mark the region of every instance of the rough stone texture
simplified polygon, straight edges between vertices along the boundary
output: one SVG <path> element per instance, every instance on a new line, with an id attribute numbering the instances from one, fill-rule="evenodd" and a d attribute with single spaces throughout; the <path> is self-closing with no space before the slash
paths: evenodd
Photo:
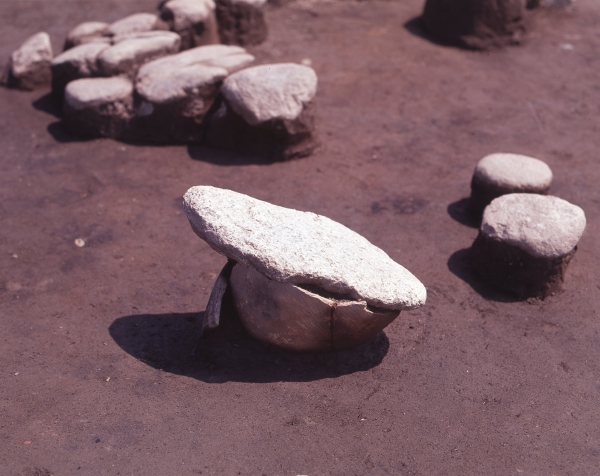
<path id="1" fill-rule="evenodd" d="M 135 33 L 146 32 L 154 30 L 162 30 L 167 29 L 167 24 L 166 26 L 157 15 L 149 13 L 137 13 L 118 20 L 108 26 L 106 33 L 111 36 L 125 35 Z"/>
<path id="2" fill-rule="evenodd" d="M 108 32 L 109 25 L 106 22 L 90 21 L 79 24 L 68 33 L 64 45 L 64 51 L 79 45 L 93 41 L 108 41 L 107 37 L 105 36 Z"/>
<path id="3" fill-rule="evenodd" d="M 97 66 L 97 59 L 100 53 L 109 47 L 109 44 L 98 42 L 91 42 L 76 46 L 66 51 L 55 57 L 51 64 L 52 80 L 52 91 L 54 96 L 58 99 L 62 101 L 64 90 L 67 84 L 73 80 L 95 76 L 99 74 Z"/>
<path id="4" fill-rule="evenodd" d="M 388 309 L 402 310 L 416 308 L 423 304 L 426 298 L 426 288 L 407 270 L 395 262 L 384 252 L 353 231 L 325 217 L 308 212 L 302 212 L 273 205 L 232 191 L 206 186 L 190 188 L 184 197 L 184 208 L 194 231 L 215 250 L 240 263 L 253 267 L 272 280 L 297 284 L 314 284 L 325 290 L 343 295 L 355 300 L 363 300 L 372 305 Z"/>
<path id="5" fill-rule="evenodd" d="M 53 56 L 49 35 L 43 31 L 30 37 L 16 50 L 12 53 L 5 71 L 2 81 L 9 87 L 27 90 L 31 90 L 48 85 L 51 80 L 51 74 L 50 67 Z"/>
<path id="6" fill-rule="evenodd" d="M 307 66 L 290 63 L 262 65 L 245 69 L 229 76 L 223 85 L 222 92 L 228 103 L 236 113 L 243 117 L 251 125 L 257 125 L 273 119 L 283 119 L 292 120 L 298 117 L 306 104 L 314 98 L 317 88 L 317 76 L 313 69 Z"/>
<path id="7" fill-rule="evenodd" d="M 97 58 L 99 72 L 104 76 L 110 76 L 122 74 L 126 74 L 130 77 L 134 77 L 139 67 L 143 64 L 154 59 L 167 55 L 173 54 L 179 51 L 180 43 L 180 37 L 176 33 L 165 31 L 153 31 L 149 32 L 136 33 L 130 36 L 121 36 L 115 38 L 116 44 L 106 49 Z"/>
<path id="8" fill-rule="evenodd" d="M 219 39 L 217 23 L 215 12 L 215 4 L 213 0 L 171 0 L 163 3 L 160 8 L 160 12 L 162 20 L 169 24 L 171 30 L 179 34 L 182 39 L 182 49 L 187 49 L 199 46 L 219 43 Z"/>
<path id="9" fill-rule="evenodd" d="M 586 218 L 582 209 L 558 197 L 516 193 L 502 196 L 496 199 L 485 209 L 480 229 L 481 233 L 491 239 L 519 247 L 533 256 L 549 259 L 554 259 L 564 256 L 573 250 L 577 244 L 586 226 Z"/>
<path id="10" fill-rule="evenodd" d="M 306 104 L 299 116 L 294 120 L 282 119 L 273 119 L 254 126 L 249 124 L 228 105 L 227 101 L 221 97 L 216 100 L 213 113 L 209 114 L 204 139 L 206 144 L 216 148 L 232 150 L 245 155 L 252 155 L 271 162 L 305 157 L 311 154 L 319 144 L 315 134 L 314 104 L 310 103 Z"/>
<path id="11" fill-rule="evenodd" d="M 552 172 L 548 165 L 540 160 L 522 155 L 500 153 L 489 155 L 480 160 L 475 169 L 471 184 L 470 209 L 480 217 L 485 207 L 494 199 L 502 195 L 510 193 L 527 193 L 548 194 L 552 179 Z"/>
<path id="12" fill-rule="evenodd" d="M 229 280 L 232 269 L 235 265 L 235 261 L 229 260 L 228 261 L 219 274 L 211 292 L 202 321 L 201 336 L 205 336 L 219 325 L 223 300 L 227 289 L 229 285 Z"/>
<path id="13" fill-rule="evenodd" d="M 427 0 L 422 18 L 423 26 L 431 36 L 441 42 L 473 49 L 482 49 L 520 43 L 525 29 L 526 10 L 524 0 Z"/>
<path id="14" fill-rule="evenodd" d="M 496 288 L 507 292 L 520 299 L 532 297 L 544 298 L 560 290 L 562 286 L 567 267 L 576 252 L 576 247 L 566 254 L 555 258 L 548 258 L 535 256 L 515 245 L 493 239 L 480 232 L 470 251 L 470 260 L 473 269 L 482 279 Z"/>
<path id="15" fill-rule="evenodd" d="M 198 142 L 202 140 L 203 134 L 202 123 L 207 112 L 212 105 L 219 92 L 219 88 L 223 80 L 229 73 L 245 66 L 254 60 L 253 56 L 246 53 L 243 48 L 223 45 L 213 45 L 200 47 L 150 62 L 143 66 L 138 73 L 136 88 L 139 99 L 135 129 L 140 133 L 140 139 L 156 142 Z"/>
<path id="16" fill-rule="evenodd" d="M 267 2 L 262 0 L 248 1 L 217 0 L 216 11 L 220 41 L 225 44 L 250 45 L 257 45 L 265 41 L 268 35 L 268 30 L 263 11 L 261 7 Z"/>
<path id="17" fill-rule="evenodd" d="M 251 267 L 236 264 L 231 272 L 230 282 L 234 307 L 248 333 L 262 342 L 289 350 L 305 352 L 318 352 L 348 349 L 361 344 L 371 339 L 388 325 L 399 315 L 400 311 L 394 310 L 370 308 L 365 301 L 354 301 L 335 297 L 312 286 L 308 289 L 289 283 L 283 283 L 269 279 Z"/>
<path id="18" fill-rule="evenodd" d="M 133 106 L 133 85 L 129 80 L 123 77 L 114 77 L 110 78 L 92 78 L 80 79 L 70 82 L 65 89 L 65 98 L 63 106 L 64 121 L 68 130 L 75 135 L 82 137 L 105 137 L 118 138 L 127 137 L 129 125 L 131 119 Z"/>

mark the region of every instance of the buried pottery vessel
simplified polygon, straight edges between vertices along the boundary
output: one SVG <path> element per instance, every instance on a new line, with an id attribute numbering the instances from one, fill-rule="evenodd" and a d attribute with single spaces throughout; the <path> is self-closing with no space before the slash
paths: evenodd
<path id="1" fill-rule="evenodd" d="M 330 351 L 350 348 L 367 341 L 392 322 L 402 310 L 414 309 L 425 303 L 426 291 L 422 283 L 407 270 L 395 262 L 384 252 L 350 229 L 323 216 L 277 206 L 231 191 L 206 186 L 192 187 L 184 196 L 184 208 L 194 232 L 217 251 L 229 258 L 213 288 L 204 317 L 203 333 L 218 327 L 222 300 L 227 286 L 231 288 L 234 307 L 247 331 L 254 337 L 268 344 L 295 351 Z"/>

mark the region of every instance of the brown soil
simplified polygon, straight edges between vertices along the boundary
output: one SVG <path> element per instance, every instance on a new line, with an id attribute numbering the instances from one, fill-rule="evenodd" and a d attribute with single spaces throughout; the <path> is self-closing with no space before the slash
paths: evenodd
<path id="1" fill-rule="evenodd" d="M 600 11 L 593 0 L 580 0 L 571 12 L 539 11 L 523 46 L 481 53 L 440 46 L 424 38 L 415 19 L 423 9 L 421 0 L 317 3 L 301 0 L 268 11 L 269 40 L 252 50 L 261 62 L 312 60 L 320 81 L 316 100 L 321 147 L 307 159 L 269 165 L 237 155 L 204 148 L 138 146 L 107 140 L 78 141 L 65 133 L 44 92 L 0 91 L 0 360 L 0 473 L 8 475 L 301 475 L 595 475 L 600 471 L 600 367 L 600 287 L 598 283 L 600 205 L 598 150 L 600 100 L 598 70 Z M 361 233 L 422 279 L 430 292 L 426 307 L 403 314 L 372 342 L 356 350 L 335 354 L 302 356 L 271 350 L 248 338 L 225 305 L 222 328 L 197 347 L 198 325 L 214 281 L 225 261 L 194 235 L 182 211 L 181 196 L 190 186 L 203 184 L 229 188 L 280 205 L 321 213 Z M 556 175 L 550 192 L 584 208 L 589 223 L 565 278 L 564 291 L 541 301 L 514 302 L 476 280 L 467 265 L 468 249 L 477 235 L 465 208 L 473 167 L 482 156 L 502 150 L 545 159 Z M 0 61 L 30 35 L 44 29 L 51 34 L 57 52 L 68 30 L 81 20 L 114 20 L 129 13 L 154 10 L 155 0 L 50 2 L 43 0 L 3 0 L 0 7 Z"/>

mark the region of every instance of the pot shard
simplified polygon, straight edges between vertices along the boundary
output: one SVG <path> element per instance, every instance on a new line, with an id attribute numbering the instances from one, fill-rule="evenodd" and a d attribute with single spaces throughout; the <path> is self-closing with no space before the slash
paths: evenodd
<path id="1" fill-rule="evenodd" d="M 349 349 L 368 341 L 387 326 L 399 315 L 401 311 L 375 308 L 362 301 L 348 300 L 315 287 L 303 287 L 289 283 L 283 283 L 269 279 L 253 268 L 238 264 L 232 270 L 229 282 L 231 287 L 235 309 L 242 323 L 250 335 L 265 343 L 289 350 L 301 352 L 319 352 Z"/>

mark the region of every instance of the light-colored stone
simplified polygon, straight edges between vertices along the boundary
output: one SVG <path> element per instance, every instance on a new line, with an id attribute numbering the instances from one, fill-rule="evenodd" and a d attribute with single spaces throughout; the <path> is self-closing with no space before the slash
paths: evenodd
<path id="1" fill-rule="evenodd" d="M 82 110 L 91 108 L 106 104 L 110 104 L 119 101 L 126 100 L 132 96 L 133 90 L 133 85 L 128 79 L 121 77 L 112 77 L 110 78 L 90 78 L 80 79 L 70 82 L 65 89 L 65 100 L 69 107 L 75 110 Z"/>
<path id="2" fill-rule="evenodd" d="M 267 3 L 267 0 L 231 0 L 233 4 L 241 3 L 245 3 L 250 5 L 254 7 L 261 7 Z"/>
<path id="3" fill-rule="evenodd" d="M 524 191 L 530 192 L 547 190 L 550 186 L 552 179 L 552 172 L 550 168 L 547 164 L 540 160 L 522 155 L 506 153 L 496 153 L 487 156 L 480 160 L 475 169 L 474 176 L 486 183 L 492 184 L 497 187 L 505 188 L 515 192 Z"/>
<path id="4" fill-rule="evenodd" d="M 108 31 L 109 26 L 106 22 L 91 21 L 85 22 L 78 25 L 69 32 L 66 38 L 65 45 L 65 50 L 91 41 L 103 41 L 108 42 L 109 40 L 104 36 Z"/>
<path id="5" fill-rule="evenodd" d="M 290 63 L 262 65 L 244 69 L 231 75 L 226 79 L 222 88 L 222 92 L 232 109 L 251 125 L 256 125 L 274 119 L 283 119 L 292 120 L 298 117 L 307 103 L 314 98 L 317 88 L 317 76 L 313 69 L 307 66 Z"/>
<path id="6" fill-rule="evenodd" d="M 160 57 L 176 53 L 179 49 L 180 43 L 180 37 L 176 33 L 164 31 L 150 32 L 138 33 L 131 36 L 119 37 L 119 42 L 101 52 L 98 58 L 98 65 L 101 72 L 104 76 L 111 76 L 121 74 L 126 74 L 133 76 L 141 65 L 147 62 Z"/>
<path id="7" fill-rule="evenodd" d="M 161 8 L 162 15 L 172 17 L 174 31 L 180 31 L 189 28 L 196 24 L 201 23 L 208 19 L 214 12 L 216 3 L 212 0 L 169 0 Z"/>
<path id="8" fill-rule="evenodd" d="M 136 13 L 116 21 L 108 26 L 107 30 L 107 34 L 114 36 L 140 32 L 150 31 L 159 28 L 161 22 L 157 15 L 149 13 Z"/>
<path id="9" fill-rule="evenodd" d="M 148 63 L 141 67 L 137 77 L 136 89 L 140 96 L 152 103 L 161 104 L 169 103 L 190 96 L 199 94 L 203 88 L 223 80 L 229 72 L 245 66 L 254 60 L 253 56 L 246 53 L 243 48 L 232 46 L 214 45 L 200 47 L 185 51 L 175 55 L 158 59 Z"/>
<path id="10" fill-rule="evenodd" d="M 239 262 L 252 267 L 273 280 L 298 284 L 313 284 L 331 292 L 347 295 L 356 300 L 363 300 L 372 305 L 384 308 L 400 310 L 416 308 L 425 303 L 426 291 L 422 283 L 407 270 L 392 260 L 388 255 L 361 236 L 342 225 L 325 217 L 308 212 L 303 212 L 273 205 L 232 191 L 206 186 L 190 188 L 184 197 L 184 208 L 195 232 L 215 250 Z"/>
<path id="11" fill-rule="evenodd" d="M 485 209 L 480 230 L 485 236 L 520 248 L 534 256 L 552 259 L 563 256 L 572 251 L 577 244 L 586 226 L 585 214 L 581 208 L 557 197 L 525 193 L 517 193 L 504 195 L 494 200 Z"/>
<path id="12" fill-rule="evenodd" d="M 49 35 L 43 31 L 30 37 L 16 50 L 12 54 L 10 58 L 9 69 L 8 85 L 14 87 L 25 89 L 34 89 L 39 86 L 49 83 L 51 78 L 50 66 L 53 58 L 53 54 Z"/>
<path id="13" fill-rule="evenodd" d="M 73 79 L 88 77 L 97 72 L 97 68 L 96 61 L 100 53 L 109 47 L 108 44 L 100 42 L 92 42 L 79 45 L 67 50 L 54 58 L 52 65 L 53 70 L 59 68 L 68 67 L 77 72 L 78 77 Z"/>

